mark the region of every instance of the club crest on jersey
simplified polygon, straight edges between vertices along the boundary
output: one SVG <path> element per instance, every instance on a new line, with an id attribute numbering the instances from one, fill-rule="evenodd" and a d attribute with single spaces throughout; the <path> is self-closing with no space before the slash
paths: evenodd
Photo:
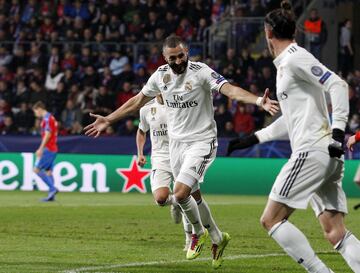
<path id="1" fill-rule="evenodd" d="M 163 77 L 163 82 L 165 85 L 169 83 L 171 79 L 171 78 L 170 74 L 165 74 Z"/>
<path id="2" fill-rule="evenodd" d="M 191 82 L 186 82 L 185 85 L 185 90 L 189 92 L 192 91 L 192 86 Z"/>
<path id="3" fill-rule="evenodd" d="M 317 66 L 312 66 L 311 69 L 312 74 L 318 77 L 321 77 L 319 76 L 323 75 L 323 71 L 321 67 Z"/>

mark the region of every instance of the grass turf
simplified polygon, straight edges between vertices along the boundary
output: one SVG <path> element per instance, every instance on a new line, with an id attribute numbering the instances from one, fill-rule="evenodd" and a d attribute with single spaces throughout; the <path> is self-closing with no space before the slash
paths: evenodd
<path id="1" fill-rule="evenodd" d="M 175 272 L 215 272 L 211 267 L 210 240 L 207 244 L 199 260 L 185 262 L 185 254 L 182 250 L 184 241 L 182 225 L 172 224 L 168 208 L 159 208 L 154 203 L 150 194 L 115 194 L 60 193 L 55 203 L 42 203 L 38 200 L 45 195 L 39 192 L 0 192 L 0 272 L 37 272 L 60 272 L 64 273 L 77 272 L 137 272 L 152 273 Z M 266 201 L 266 197 L 228 196 L 207 195 L 206 199 L 220 228 L 230 233 L 233 238 L 225 252 L 225 262 L 218 272 L 249 273 L 296 273 L 305 271 L 288 257 L 282 251 L 260 226 L 259 219 Z M 324 240 L 319 225 L 310 209 L 306 211 L 297 211 L 292 217 L 292 221 L 306 234 L 315 250 L 319 255 L 334 271 L 343 273 L 352 272 L 339 254 L 333 251 L 331 246 Z M 350 215 L 346 219 L 347 227 L 360 237 L 360 212 L 351 210 L 357 200 L 349 200 Z"/>

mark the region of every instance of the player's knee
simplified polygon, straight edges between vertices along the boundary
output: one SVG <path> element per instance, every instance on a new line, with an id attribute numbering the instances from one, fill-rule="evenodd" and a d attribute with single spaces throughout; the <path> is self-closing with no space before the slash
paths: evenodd
<path id="1" fill-rule="evenodd" d="M 157 196 L 155 199 L 156 204 L 159 206 L 164 206 L 168 203 L 167 202 L 168 197 L 166 196 Z"/>
<path id="2" fill-rule="evenodd" d="M 260 223 L 264 229 L 265 228 L 266 230 L 270 230 L 274 224 L 275 224 L 277 223 L 273 223 L 272 219 L 271 219 L 265 215 L 262 215 L 260 219 Z"/>
<path id="3" fill-rule="evenodd" d="M 328 227 L 323 229 L 324 237 L 334 246 L 340 241 L 342 240 L 345 235 L 345 230 L 333 227 Z"/>
<path id="4" fill-rule="evenodd" d="M 175 190 L 174 195 L 176 202 L 180 203 L 185 200 L 185 199 L 189 197 L 189 194 L 187 192 L 179 190 L 180 191 L 176 191 Z"/>

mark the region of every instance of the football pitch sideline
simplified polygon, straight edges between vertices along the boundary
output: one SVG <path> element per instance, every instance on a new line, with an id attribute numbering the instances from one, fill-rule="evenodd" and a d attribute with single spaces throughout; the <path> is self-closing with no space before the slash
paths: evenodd
<path id="1" fill-rule="evenodd" d="M 199 259 L 186 262 L 183 250 L 184 238 L 182 224 L 173 224 L 170 216 L 169 207 L 161 208 L 156 206 L 150 194 L 90 193 L 60 193 L 57 197 L 57 201 L 52 203 L 42 203 L 38 201 L 47 194 L 45 192 L 0 192 L 0 272 L 13 273 L 23 272 L 30 273 L 55 272 L 59 273 L 110 272 L 126 273 L 139 272 L 144 273 L 187 272 L 216 272 L 211 267 L 210 239 L 207 243 Z M 224 256 L 225 260 L 222 268 L 216 271 L 227 273 L 299 273 L 305 271 L 288 257 L 284 253 L 260 226 L 259 221 L 267 197 L 204 195 L 210 205 L 215 219 L 221 230 L 229 232 L 232 237 Z M 307 235 L 316 252 L 334 272 L 351 273 L 342 257 L 336 253 L 323 237 L 320 227 L 311 209 L 305 211 L 296 211 L 291 220 Z M 355 211 L 351 208 L 360 200 L 349 199 L 349 215 L 346 219 L 347 227 L 360 238 L 360 211 Z"/>

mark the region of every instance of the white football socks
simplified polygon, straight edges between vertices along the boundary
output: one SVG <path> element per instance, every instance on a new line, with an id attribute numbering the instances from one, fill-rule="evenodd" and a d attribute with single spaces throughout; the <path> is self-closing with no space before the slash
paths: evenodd
<path id="1" fill-rule="evenodd" d="M 317 256 L 308 241 L 304 234 L 296 227 L 288 221 L 285 220 L 274 225 L 269 232 L 269 235 L 283 248 L 286 253 L 298 263 L 304 267 L 308 272 L 313 273 L 327 273 L 332 272 Z"/>
<path id="2" fill-rule="evenodd" d="M 356 273 L 360 273 L 360 241 L 349 231 L 347 231 L 347 232 L 342 240 L 335 245 L 334 249 L 336 249 L 343 257 L 352 270 Z"/>
<path id="3" fill-rule="evenodd" d="M 204 233 L 198 207 L 196 202 L 194 198 L 190 195 L 185 199 L 178 203 L 182 209 L 184 213 L 192 225 L 193 227 L 193 233 L 197 235 L 201 235 Z"/>
<path id="4" fill-rule="evenodd" d="M 202 200 L 197 201 L 199 211 L 201 219 L 203 225 L 209 232 L 210 237 L 213 244 L 217 244 L 218 246 L 222 240 L 222 234 L 218 227 L 217 226 L 213 218 L 209 207 L 204 199 L 200 199 Z"/>
<path id="5" fill-rule="evenodd" d="M 192 230 L 192 226 L 188 219 L 187 218 L 184 214 L 182 214 L 182 218 L 183 226 L 186 238 L 186 241 L 191 241 Z"/>

